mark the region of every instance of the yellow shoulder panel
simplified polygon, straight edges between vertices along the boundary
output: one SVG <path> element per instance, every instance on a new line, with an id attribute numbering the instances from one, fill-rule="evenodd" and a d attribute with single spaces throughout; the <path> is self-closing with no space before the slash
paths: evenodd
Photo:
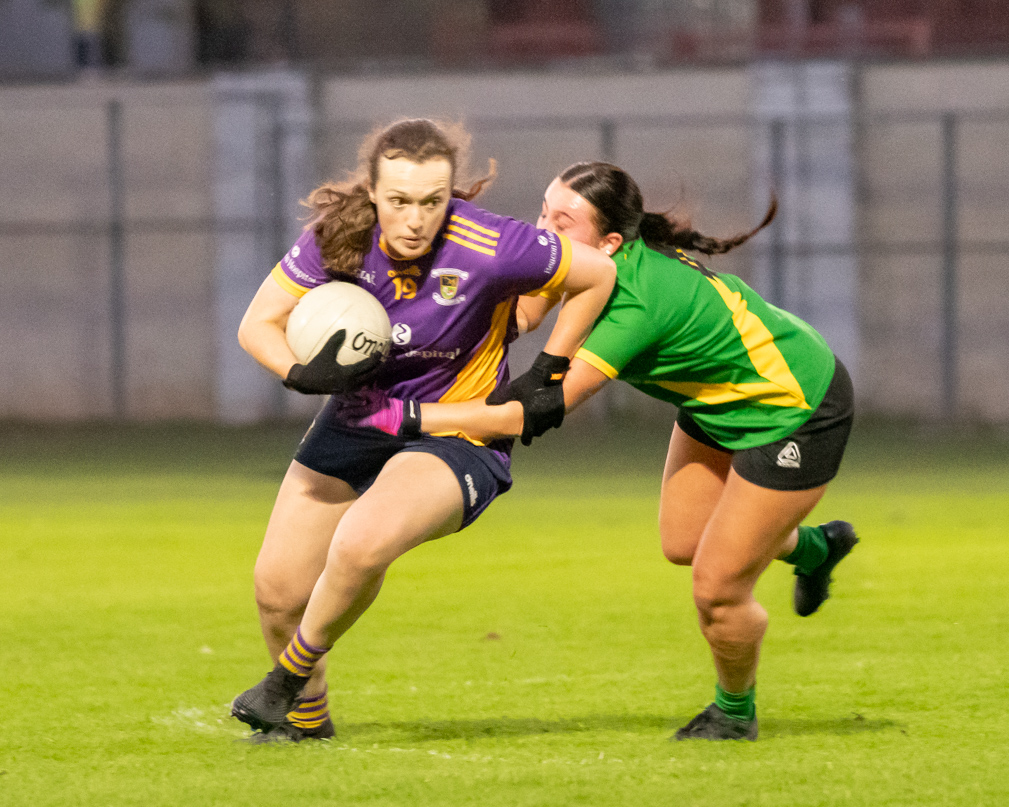
<path id="1" fill-rule="evenodd" d="M 569 239 L 565 235 L 557 234 L 559 240 L 561 245 L 561 257 L 559 265 L 555 273 L 546 284 L 537 291 L 541 293 L 544 292 L 552 292 L 558 289 L 564 282 L 570 269 L 571 257 L 571 244 Z M 530 292 L 531 295 L 536 292 Z"/>
<path id="2" fill-rule="evenodd" d="M 301 286 L 289 278 L 283 271 L 279 262 L 278 262 L 271 272 L 273 279 L 286 291 L 299 298 L 305 295 L 310 289 Z"/>

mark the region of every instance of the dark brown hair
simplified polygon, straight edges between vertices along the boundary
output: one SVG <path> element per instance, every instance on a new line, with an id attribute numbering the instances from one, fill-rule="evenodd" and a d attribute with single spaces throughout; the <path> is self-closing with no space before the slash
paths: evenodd
<path id="1" fill-rule="evenodd" d="M 369 199 L 369 190 L 377 182 L 380 158 L 404 158 L 419 164 L 438 157 L 448 160 L 452 169 L 453 197 L 471 200 L 493 181 L 496 170 L 494 160 L 490 161 L 488 174 L 472 182 L 466 190 L 455 186 L 456 179 L 467 169 L 470 136 L 460 124 L 439 123 L 426 119 L 407 119 L 373 131 L 363 142 L 359 150 L 357 171 L 342 183 L 328 182 L 312 191 L 303 203 L 311 210 L 312 226 L 328 273 L 336 279 L 345 279 L 361 267 L 364 257 L 371 248 L 374 228 L 377 221 L 375 206 Z"/>
<path id="2" fill-rule="evenodd" d="M 642 195 L 637 183 L 623 170 L 612 164 L 601 162 L 581 162 L 568 167 L 558 178 L 595 207 L 595 223 L 601 235 L 615 232 L 621 235 L 626 243 L 641 237 L 646 245 L 661 252 L 669 252 L 678 249 L 698 252 L 708 255 L 724 253 L 742 244 L 773 220 L 777 210 L 777 202 L 773 196 L 763 221 L 753 230 L 724 239 L 713 238 L 702 234 L 692 228 L 690 220 L 676 217 L 671 212 L 657 213 L 644 211 Z"/>

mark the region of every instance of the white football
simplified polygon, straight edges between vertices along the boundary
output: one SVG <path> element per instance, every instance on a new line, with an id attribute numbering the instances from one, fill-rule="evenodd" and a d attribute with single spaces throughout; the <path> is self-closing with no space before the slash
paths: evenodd
<path id="1" fill-rule="evenodd" d="M 365 289 L 348 282 L 332 281 L 308 291 L 299 301 L 290 314 L 286 328 L 287 343 L 300 363 L 305 364 L 315 357 L 333 334 L 342 329 L 346 330 L 346 338 L 337 355 L 337 363 L 343 366 L 353 365 L 377 353 L 388 354 L 391 337 L 391 326 L 387 313 L 379 301 Z"/>

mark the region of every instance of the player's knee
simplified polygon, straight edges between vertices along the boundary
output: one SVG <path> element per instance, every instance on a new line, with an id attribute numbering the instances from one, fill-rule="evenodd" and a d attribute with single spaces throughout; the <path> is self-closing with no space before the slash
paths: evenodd
<path id="1" fill-rule="evenodd" d="M 685 546 L 681 544 L 663 541 L 662 550 L 664 555 L 667 560 L 674 564 L 684 566 L 692 566 L 694 550 L 694 546 Z"/>
<path id="2" fill-rule="evenodd" d="M 256 603 L 260 612 L 269 616 L 295 622 L 299 621 L 307 605 L 310 592 L 301 592 L 300 587 L 290 585 L 288 581 L 268 571 L 257 568 L 254 575 L 254 586 Z"/>
<path id="3" fill-rule="evenodd" d="M 704 590 L 699 591 L 695 588 L 693 595 L 694 604 L 697 610 L 702 629 L 711 624 L 719 622 L 723 617 L 730 604 L 723 599 Z"/>
<path id="4" fill-rule="evenodd" d="M 692 564 L 698 541 L 698 537 L 691 531 L 685 529 L 673 522 L 663 519 L 660 523 L 660 535 L 663 554 L 672 564 L 688 566 Z"/>
<path id="5" fill-rule="evenodd" d="M 363 577 L 370 577 L 383 573 L 398 555 L 394 548 L 395 542 L 388 537 L 380 534 L 374 534 L 365 539 L 346 539 L 334 541 L 330 553 L 328 563 L 337 567 L 344 572 L 350 572 Z"/>
<path id="6" fill-rule="evenodd" d="M 695 567 L 693 577 L 693 599 L 702 623 L 718 622 L 723 618 L 727 610 L 739 605 L 745 600 L 738 586 L 734 585 L 734 581 L 709 572 L 703 568 Z"/>

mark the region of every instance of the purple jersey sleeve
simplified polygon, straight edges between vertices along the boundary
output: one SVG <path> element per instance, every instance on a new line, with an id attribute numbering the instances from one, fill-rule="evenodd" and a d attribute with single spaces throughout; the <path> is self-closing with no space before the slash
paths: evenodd
<path id="1" fill-rule="evenodd" d="M 309 227 L 305 230 L 287 253 L 273 269 L 271 275 L 282 288 L 299 298 L 313 288 L 333 280 L 326 272 L 321 252 L 316 242 L 313 228 Z"/>
<path id="2" fill-rule="evenodd" d="M 564 282 L 570 265 L 571 247 L 567 238 L 511 218 L 495 215 L 469 204 L 457 203 L 449 215 L 445 238 L 477 251 L 481 246 L 485 254 L 493 257 L 501 293 L 512 296 L 556 289 Z"/>

